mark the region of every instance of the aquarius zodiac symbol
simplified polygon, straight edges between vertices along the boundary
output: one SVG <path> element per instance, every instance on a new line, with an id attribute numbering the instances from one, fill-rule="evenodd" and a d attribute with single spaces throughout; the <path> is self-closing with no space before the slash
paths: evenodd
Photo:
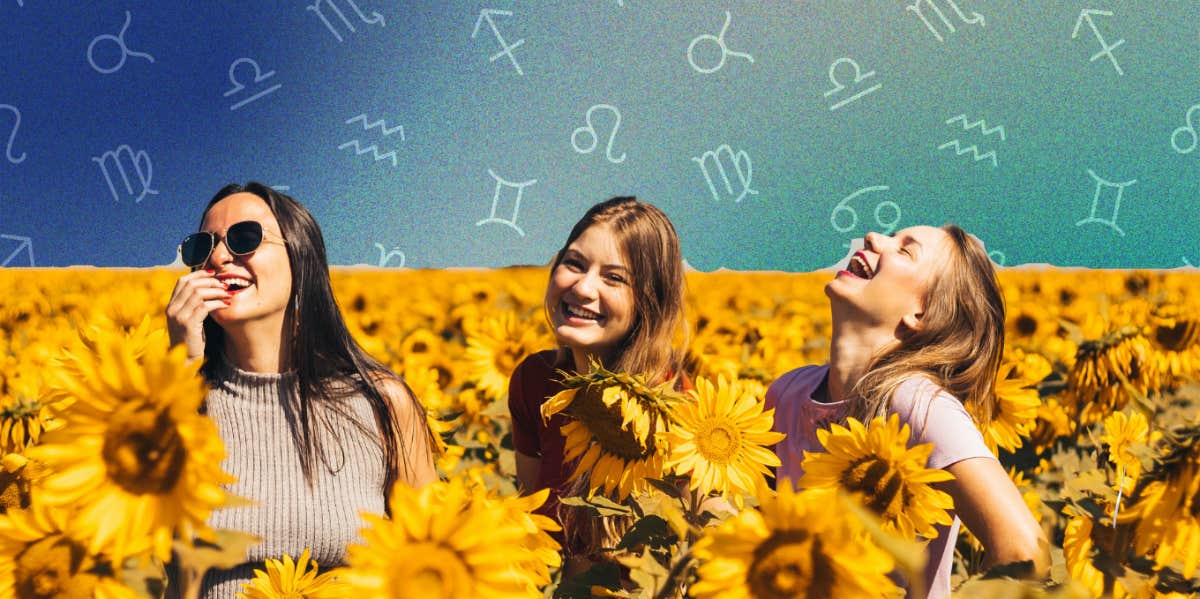
<path id="1" fill-rule="evenodd" d="M 372 145 L 362 148 L 358 139 L 353 139 L 338 146 L 338 149 L 345 149 L 352 146 L 357 156 L 371 152 L 376 162 L 390 157 L 393 167 L 397 166 L 397 156 L 394 150 L 380 155 L 377 145 Z M 366 114 L 363 113 L 345 121 L 346 125 L 361 120 L 364 130 L 369 130 L 378 127 L 385 137 L 399 131 L 401 140 L 405 142 L 405 136 L 403 126 L 399 125 L 391 128 L 387 128 L 385 121 L 368 122 Z"/>
<path id="2" fill-rule="evenodd" d="M 10 266 L 14 259 L 24 250 L 28 257 L 28 266 L 34 268 L 35 264 L 31 238 L 6 234 L 0 234 L 0 238 L 19 242 L 16 249 L 12 252 L 0 262 L 0 267 L 6 267 Z"/>
<path id="3" fill-rule="evenodd" d="M 536 179 L 520 182 L 509 182 L 494 173 L 493 169 L 488 169 L 488 173 L 496 180 L 496 184 L 490 216 L 477 222 L 475 226 L 481 226 L 488 223 L 494 223 L 506 225 L 515 230 L 522 238 L 526 235 L 516 223 L 524 188 L 537 182 Z M 501 198 L 501 192 L 504 187 L 516 188 L 516 192 L 511 219 L 502 219 L 496 217 L 497 208 Z"/>
<path id="4" fill-rule="evenodd" d="M 918 0 L 904 10 L 914 12 L 940 43 L 944 41 L 941 34 L 924 14 L 924 7 L 932 8 L 940 20 L 951 33 L 956 31 L 954 24 L 942 11 L 936 4 L 934 0 Z M 945 0 L 946 4 L 952 9 L 957 17 L 965 24 L 977 24 L 982 27 L 986 26 L 984 16 L 977 12 L 972 11 L 969 19 L 954 0 Z"/>
<path id="5" fill-rule="evenodd" d="M 1086 169 L 1089 175 L 1096 180 L 1097 184 L 1089 217 L 1077 222 L 1077 227 L 1090 223 L 1096 223 L 1109 226 L 1121 236 L 1126 235 L 1116 222 L 1123 194 L 1124 188 L 1137 182 L 1137 179 L 1119 183 L 1110 182 L 1098 176 L 1090 169 Z M 1097 217 L 1098 208 L 1101 197 L 1103 187 L 1113 187 L 1117 189 L 1113 204 L 1111 216 L 1108 220 Z"/>
<path id="6" fill-rule="evenodd" d="M 616 107 L 606 104 L 598 104 L 589 108 L 585 115 L 586 125 L 575 129 L 571 137 L 571 143 L 574 150 L 582 154 L 588 154 L 595 150 L 599 140 L 596 130 L 591 120 L 593 112 L 597 110 L 608 110 L 614 114 L 615 122 L 609 136 L 605 153 L 606 158 L 610 163 L 618 164 L 624 161 L 627 153 L 622 153 L 619 158 L 614 158 L 612 152 L 613 143 L 621 122 L 621 116 L 619 111 Z M 591 136 L 591 143 L 585 149 L 577 141 L 577 137 L 582 134 Z"/>
<path id="7" fill-rule="evenodd" d="M 838 59 L 831 64 L 828 72 L 830 81 L 835 87 L 823 93 L 826 98 L 847 88 L 837 79 L 836 72 L 837 67 L 842 64 L 848 64 L 852 68 L 854 76 L 853 83 L 858 84 L 876 75 L 875 71 L 862 72 L 857 62 L 847 56 Z M 830 106 L 831 111 L 837 110 L 844 105 L 851 103 L 882 88 L 882 83 L 874 85 Z"/>
<path id="8" fill-rule="evenodd" d="M 715 150 L 705 152 L 700 156 L 691 159 L 699 164 L 714 200 L 720 201 L 720 196 L 711 176 L 708 163 L 715 165 L 728 194 L 734 194 L 734 189 L 725 167 L 722 163 L 721 156 L 726 156 L 741 185 L 741 190 L 733 201 L 738 204 L 747 195 L 758 195 L 758 191 L 751 188 L 753 172 L 751 157 L 744 151 L 740 150 L 735 153 L 728 144 L 723 144 Z M 743 161 L 746 167 L 743 171 Z"/>
<path id="9" fill-rule="evenodd" d="M 482 9 L 476 23 L 470 38 L 474 39 L 479 31 L 482 24 L 485 20 L 488 24 L 501 48 L 501 51 L 490 57 L 488 62 L 493 62 L 502 56 L 507 55 L 519 75 L 523 76 L 523 72 L 516 58 L 512 51 L 523 44 L 525 40 L 523 38 L 510 45 L 507 44 L 492 18 L 493 15 L 504 16 L 511 16 L 513 12 L 493 9 Z"/>
<path id="10" fill-rule="evenodd" d="M 260 83 L 274 76 L 276 71 L 262 72 L 257 62 L 252 59 L 244 57 L 236 60 L 232 63 L 228 71 L 229 79 L 233 83 L 233 87 L 224 93 L 224 97 L 228 97 L 246 88 L 246 86 L 237 79 L 235 71 L 239 64 L 248 64 L 253 71 L 253 83 Z M 276 91 L 281 88 L 282 84 L 276 84 L 230 106 L 231 112 L 238 109 Z"/>
<path id="11" fill-rule="evenodd" d="M 710 74 L 723 68 L 728 57 L 733 56 L 745 59 L 754 64 L 754 58 L 748 53 L 733 51 L 728 48 L 724 39 L 725 34 L 731 22 L 731 15 L 730 11 L 725 11 L 725 21 L 718 35 L 702 34 L 693 39 L 689 45 L 687 51 L 688 60 L 693 69 L 702 74 Z M 694 58 L 694 50 L 697 44 L 707 40 L 711 41 L 719 47 L 721 54 L 719 62 L 711 68 L 703 68 L 697 64 Z"/>
<path id="12" fill-rule="evenodd" d="M 402 268 L 406 265 L 406 254 L 397 247 L 393 247 L 390 251 L 386 251 L 384 245 L 377 242 L 373 245 L 378 249 L 380 257 L 378 263 L 378 267 L 386 267 L 391 258 L 398 256 L 401 262 L 395 267 Z"/>
<path id="13" fill-rule="evenodd" d="M 123 156 L 136 175 L 140 186 L 140 190 L 134 199 L 134 203 L 140 203 L 146 195 L 158 195 L 158 191 L 151 188 L 153 173 L 153 166 L 150 158 L 144 150 L 135 153 L 130 146 L 123 144 L 115 150 L 108 151 L 97 157 L 91 159 L 98 164 L 104 176 L 115 201 L 119 202 L 121 198 L 116 187 L 111 173 L 109 169 L 110 163 L 117 169 L 126 192 L 131 195 L 135 193 L 134 187 L 122 158 Z"/>
<path id="14" fill-rule="evenodd" d="M 1086 19 L 1089 26 L 1101 47 L 1101 50 L 1095 54 L 1089 59 L 1092 63 L 1102 56 L 1107 56 L 1117 72 L 1119 76 L 1123 75 L 1123 71 L 1114 56 L 1112 52 L 1126 41 L 1121 39 L 1111 45 L 1107 45 L 1101 34 L 1095 24 L 1092 17 L 1095 15 L 1102 16 L 1113 16 L 1112 11 L 1089 9 L 1083 9 L 1080 14 L 1075 25 L 1071 38 L 1076 39 L 1079 33 L 1081 26 Z"/>
<path id="15" fill-rule="evenodd" d="M 846 233 L 855 229 L 859 222 L 858 212 L 849 204 L 858 197 L 868 193 L 888 190 L 890 186 L 882 185 L 863 187 L 844 198 L 835 206 L 830 216 L 831 226 L 840 233 Z M 885 200 L 876 204 L 873 213 L 875 223 L 881 227 L 882 234 L 890 234 L 894 232 L 901 219 L 902 212 L 898 204 L 889 200 Z M 884 221 L 884 215 L 890 212 L 892 216 L 889 220 Z M 847 242 L 842 245 L 848 249 L 851 243 Z M 845 222 L 848 217 L 850 222 Z"/>
<path id="16" fill-rule="evenodd" d="M 938 150 L 953 148 L 958 156 L 970 152 L 976 162 L 990 157 L 994 167 L 998 166 L 996 154 L 994 150 L 982 154 L 978 152 L 977 146 L 973 145 L 963 148 L 959 139 L 954 139 L 938 146 Z M 1002 142 L 1006 140 L 1006 136 L 1003 126 L 988 128 L 983 118 L 975 122 L 968 122 L 965 114 L 961 114 L 944 121 L 948 124 L 962 120 L 962 130 L 966 131 L 978 126 L 985 137 L 997 132 Z"/>
<path id="17" fill-rule="evenodd" d="M 18 164 L 24 161 L 27 157 L 27 153 L 23 152 L 17 157 L 13 155 L 13 144 L 19 128 L 21 120 L 21 112 L 14 106 L 6 104 L 0 104 L 0 110 L 6 109 L 12 111 L 15 117 L 15 121 L 11 132 L 8 139 L 6 151 L 6 157 L 9 162 L 13 164 Z"/>
<path id="18" fill-rule="evenodd" d="M 350 32 L 356 32 L 355 27 L 333 0 L 316 0 L 312 5 L 306 6 L 306 10 L 313 11 L 321 20 L 326 27 L 335 37 L 340 44 L 343 40 L 342 36 L 326 16 L 323 9 L 322 3 L 331 8 L 336 15 Z M 372 11 L 371 18 L 367 17 L 354 0 L 344 0 L 356 14 L 363 24 L 377 24 L 382 27 L 387 26 L 384 18 L 378 11 Z"/>
<path id="19" fill-rule="evenodd" d="M 1170 139 L 1172 147 L 1179 154 L 1189 154 L 1197 148 L 1198 138 L 1196 127 L 1192 122 L 1193 113 L 1200 112 L 1200 103 L 1189 108 L 1185 115 L 1185 125 L 1174 130 Z M 1190 137 L 1190 143 L 1185 146 L 1177 143 L 1177 136 Z"/>
<path id="20" fill-rule="evenodd" d="M 146 59 L 151 63 L 155 62 L 154 57 L 147 53 L 132 51 L 127 46 L 123 38 L 127 29 L 131 23 L 131 11 L 125 10 L 125 23 L 117 35 L 103 34 L 94 38 L 88 46 L 88 62 L 97 71 L 103 74 L 111 74 L 121 69 L 125 64 L 127 57 L 131 56 Z M 116 65 L 108 68 L 103 68 L 97 64 L 94 58 L 94 49 L 99 42 L 110 40 L 120 48 L 121 56 Z"/>

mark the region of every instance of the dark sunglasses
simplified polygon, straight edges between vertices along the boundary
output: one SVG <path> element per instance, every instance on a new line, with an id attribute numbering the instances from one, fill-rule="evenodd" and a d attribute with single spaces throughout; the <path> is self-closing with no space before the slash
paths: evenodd
<path id="1" fill-rule="evenodd" d="M 212 232 L 202 231 L 188 235 L 179 246 L 179 252 L 183 263 L 190 267 L 196 267 L 205 263 L 220 240 L 224 241 L 229 252 L 234 255 L 241 256 L 254 252 L 264 241 L 283 244 L 283 238 L 277 240 L 265 239 L 261 223 L 249 220 L 236 223 L 227 228 L 223 236 Z"/>

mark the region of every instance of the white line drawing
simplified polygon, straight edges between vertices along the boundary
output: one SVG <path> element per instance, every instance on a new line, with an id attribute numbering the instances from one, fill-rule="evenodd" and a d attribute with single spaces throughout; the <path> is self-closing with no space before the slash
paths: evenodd
<path id="1" fill-rule="evenodd" d="M 244 57 L 236 60 L 230 65 L 228 75 L 233 87 L 224 93 L 223 97 L 228 97 L 246 88 L 246 86 L 237 79 L 235 71 L 240 64 L 248 64 L 253 71 L 253 83 L 261 83 L 277 74 L 274 70 L 263 73 L 257 62 L 250 58 Z M 276 91 L 281 88 L 283 84 L 276 84 L 230 106 L 230 110 L 234 111 L 242 107 Z"/>
<path id="2" fill-rule="evenodd" d="M 877 185 L 860 188 L 839 201 L 832 211 L 830 217 L 831 226 L 840 233 L 848 233 L 857 227 L 859 220 L 856 210 L 848 204 L 858 197 L 868 193 L 886 191 L 890 189 L 888 185 Z M 876 204 L 872 213 L 876 224 L 883 228 L 879 231 L 884 234 L 890 234 L 895 231 L 902 218 L 902 211 L 898 204 L 889 200 L 883 200 Z M 884 211 L 890 211 L 893 216 L 890 220 L 884 221 Z M 850 218 L 850 222 L 846 224 L 839 224 L 838 220 L 844 220 L 845 215 Z M 848 250 L 851 245 L 851 241 L 842 244 Z"/>
<path id="3" fill-rule="evenodd" d="M 846 88 L 837 78 L 836 73 L 837 67 L 842 64 L 849 64 L 854 71 L 854 83 L 858 84 L 876 75 L 875 71 L 862 72 L 857 62 L 848 57 L 843 57 L 834 61 L 829 68 L 829 78 L 834 87 L 823 94 L 826 98 Z M 851 103 L 882 88 L 882 84 L 876 84 L 871 87 L 857 93 L 830 106 L 831 111 L 837 110 L 844 105 Z"/>
<path id="4" fill-rule="evenodd" d="M 345 124 L 350 124 L 358 121 L 362 121 L 363 131 L 369 131 L 377 126 L 385 137 L 399 131 L 401 141 L 406 141 L 403 125 L 398 125 L 389 129 L 383 119 L 373 122 L 369 122 L 366 114 L 362 113 L 345 121 Z M 338 146 L 339 150 L 352 146 L 357 156 L 371 151 L 376 162 L 389 158 L 394 168 L 398 165 L 396 153 L 394 150 L 383 154 L 379 153 L 377 145 L 372 145 L 362 148 L 358 139 L 353 139 Z"/>
<path id="5" fill-rule="evenodd" d="M 1102 56 L 1107 56 L 1114 67 L 1119 76 L 1123 76 L 1123 71 L 1112 52 L 1114 50 L 1125 42 L 1123 38 L 1111 45 L 1107 45 L 1104 39 L 1093 21 L 1093 16 L 1112 16 L 1113 12 L 1105 10 L 1083 9 L 1080 13 L 1074 28 L 1071 39 L 1076 39 L 1079 33 L 1081 25 L 1086 20 L 1095 37 L 1100 44 L 1102 50 L 1091 56 L 1089 63 L 1093 62 Z"/>
<path id="6" fill-rule="evenodd" d="M 1095 174 L 1091 169 L 1087 169 L 1088 173 L 1097 183 L 1089 217 L 1076 222 L 1076 227 L 1091 223 L 1096 223 L 1109 226 L 1121 236 L 1125 236 L 1124 232 L 1116 223 L 1123 194 L 1124 188 L 1137 182 L 1136 179 L 1119 183 L 1108 181 Z M 1098 208 L 1103 187 L 1116 187 L 1116 193 L 1113 204 L 1111 216 L 1108 220 L 1097 217 Z"/>
<path id="7" fill-rule="evenodd" d="M 612 152 L 614 140 L 621 123 L 621 115 L 617 107 L 607 104 L 597 104 L 589 108 L 585 115 L 586 125 L 575 129 L 571 136 L 571 144 L 576 153 L 587 154 L 594 151 L 599 141 L 597 133 L 591 121 L 592 113 L 597 110 L 610 110 L 616 119 L 606 145 L 605 156 L 608 161 L 615 164 L 623 162 L 626 158 L 626 152 L 622 153 L 619 158 L 614 158 Z M 577 137 L 581 134 L 591 135 L 591 144 L 585 148 L 581 147 L 577 142 Z"/>
<path id="8" fill-rule="evenodd" d="M 916 0 L 913 5 L 906 6 L 905 10 L 914 12 L 939 42 L 944 42 L 943 36 L 924 14 L 924 7 L 932 8 L 939 19 L 951 33 L 956 31 L 954 24 L 938 6 L 934 0 Z M 963 11 L 954 0 L 943 0 L 952 9 L 957 17 L 965 24 L 977 24 L 981 27 L 985 27 L 985 19 L 983 15 L 975 11 L 971 11 L 970 19 Z"/>
<path id="9" fill-rule="evenodd" d="M 19 242 L 17 248 L 12 252 L 0 263 L 0 267 L 9 267 L 14 259 L 24 250 L 28 254 L 28 267 L 34 267 L 35 264 L 31 238 L 27 237 L 5 234 L 0 234 L 0 238 Z"/>
<path id="10" fill-rule="evenodd" d="M 112 175 L 109 169 L 109 160 L 115 166 L 121 178 L 125 191 L 132 196 L 135 191 L 125 166 L 120 158 L 124 156 L 138 178 L 140 189 L 134 201 L 139 204 L 147 195 L 158 195 L 158 191 L 151 188 L 153 173 L 153 167 L 151 159 L 144 150 L 135 153 L 129 145 L 123 144 L 115 150 L 111 150 L 91 159 L 98 164 L 104 176 L 115 201 L 119 202 L 121 198 L 113 181 Z"/>
<path id="11" fill-rule="evenodd" d="M 395 267 L 402 268 L 406 265 L 406 254 L 397 247 L 393 247 L 389 252 L 382 243 L 375 242 L 374 246 L 378 249 L 380 257 L 378 263 L 378 267 L 387 267 L 389 261 L 394 257 L 398 256 L 401 262 Z"/>
<path id="12" fill-rule="evenodd" d="M 1189 108 L 1185 115 L 1185 125 L 1174 130 L 1171 136 L 1170 140 L 1172 148 L 1179 154 L 1186 154 L 1190 153 L 1196 149 L 1198 142 L 1198 135 L 1195 126 L 1192 122 L 1192 117 L 1193 113 L 1200 111 L 1200 103 Z M 1177 136 L 1182 134 L 1190 136 L 1191 140 L 1189 145 L 1185 148 L 1177 143 Z"/>
<path id="13" fill-rule="evenodd" d="M 151 63 L 155 62 L 154 57 L 147 53 L 132 51 L 127 47 L 123 37 L 131 22 L 131 11 L 125 10 L 125 23 L 117 35 L 103 34 L 95 37 L 89 44 L 87 54 L 88 60 L 93 69 L 102 74 L 111 74 L 121 69 L 129 56 L 147 59 Z M 99 42 L 110 40 L 118 46 L 121 52 L 120 60 L 113 67 L 103 68 L 96 64 L 93 56 L 95 47 Z"/>
<path id="14" fill-rule="evenodd" d="M 516 223 L 524 188 L 537 183 L 536 179 L 520 182 L 509 182 L 497 175 L 490 167 L 487 172 L 496 180 L 496 184 L 490 216 L 477 222 L 476 226 L 492 223 L 502 224 L 508 226 L 517 232 L 522 238 L 526 235 Z M 500 201 L 501 193 L 504 187 L 516 188 L 516 193 L 512 211 L 512 218 L 507 220 L 496 217 L 497 208 Z"/>
<path id="15" fill-rule="evenodd" d="M 356 32 L 355 27 L 333 0 L 316 0 L 312 5 L 306 6 L 306 10 L 313 11 L 334 36 L 340 44 L 344 40 L 341 34 L 325 15 L 322 4 L 331 8 L 336 15 L 350 32 Z M 370 25 L 377 24 L 381 27 L 386 27 L 386 22 L 382 14 L 373 10 L 369 19 L 354 0 L 344 0 L 356 14 L 362 23 Z"/>
<path id="16" fill-rule="evenodd" d="M 1189 261 L 1187 257 L 1185 255 L 1183 258 L 1182 256 L 1182 260 L 1185 265 L 1189 267 L 1195 267 L 1195 265 Z"/>
<path id="17" fill-rule="evenodd" d="M 706 151 L 699 157 L 690 158 L 699 164 L 714 200 L 720 201 L 720 195 L 711 175 L 706 161 L 710 160 L 716 166 L 727 192 L 732 195 L 734 191 L 732 183 L 721 160 L 722 153 L 727 156 L 734 170 L 741 185 L 741 190 L 734 199 L 735 203 L 739 203 L 748 195 L 758 195 L 758 191 L 751 188 L 753 172 L 751 157 L 742 149 L 735 153 L 729 144 L 723 144 L 711 151 Z M 746 165 L 743 171 L 743 160 Z"/>
<path id="18" fill-rule="evenodd" d="M 508 45 L 493 20 L 493 16 L 512 16 L 512 12 L 496 9 L 486 8 L 481 10 L 470 38 L 475 39 L 483 22 L 486 20 L 495 38 L 501 47 L 501 51 L 491 56 L 488 62 L 493 62 L 502 56 L 507 55 L 518 74 L 523 76 L 523 71 L 512 51 L 526 42 L 524 38 L 517 40 L 514 44 Z"/>
<path id="19" fill-rule="evenodd" d="M 996 264 L 1002 267 L 1006 265 L 1006 255 L 1003 251 L 999 250 L 994 250 L 987 253 L 988 257 L 992 259 Z"/>
<path id="20" fill-rule="evenodd" d="M 993 150 L 980 154 L 977 146 L 973 145 L 963 148 L 960 143 L 959 139 L 954 139 L 936 147 L 940 150 L 953 148 L 958 156 L 970 152 L 976 162 L 990 157 L 994 168 L 998 166 L 996 152 Z M 967 131 L 977 126 L 980 128 L 982 135 L 987 136 L 998 132 L 1001 140 L 1006 142 L 1006 134 L 1003 127 L 998 125 L 989 129 L 983 119 L 973 123 L 968 121 L 965 114 L 961 114 L 944 121 L 947 125 L 961 120 L 963 130 Z"/>
<path id="21" fill-rule="evenodd" d="M 6 153 L 6 157 L 9 162 L 13 164 L 18 164 L 24 161 L 27 157 L 27 152 L 22 152 L 19 158 L 13 155 L 13 146 L 21 121 L 21 113 L 15 106 L 7 104 L 0 104 L 0 110 L 8 109 L 15 115 L 15 121 L 7 142 Z"/>
<path id="22" fill-rule="evenodd" d="M 723 68 L 728 57 L 733 56 L 745 59 L 754 64 L 754 58 L 748 53 L 733 51 L 728 48 L 724 39 L 725 34 L 731 22 L 731 15 L 730 11 L 725 11 L 725 21 L 718 35 L 704 34 L 698 36 L 692 40 L 687 49 L 687 58 L 693 69 L 702 74 L 710 74 Z M 718 46 L 721 52 L 721 57 L 716 66 L 709 68 L 701 68 L 694 59 L 694 51 L 696 44 L 709 39 Z"/>

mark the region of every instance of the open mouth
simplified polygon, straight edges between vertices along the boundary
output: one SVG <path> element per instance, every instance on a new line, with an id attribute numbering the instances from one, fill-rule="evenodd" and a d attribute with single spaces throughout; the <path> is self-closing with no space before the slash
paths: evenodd
<path id="1" fill-rule="evenodd" d="M 846 269 L 855 276 L 865 279 L 871 279 L 875 273 L 866 259 L 861 252 L 853 255 Z"/>
<path id="2" fill-rule="evenodd" d="M 221 281 L 225 286 L 227 291 L 233 295 L 250 287 L 253 283 L 247 279 L 236 277 L 228 277 L 221 280 Z"/>
<path id="3" fill-rule="evenodd" d="M 601 314 L 588 310 L 584 308 L 572 305 L 562 301 L 562 308 L 563 314 L 570 318 L 585 320 L 596 322 L 602 322 L 606 318 Z"/>

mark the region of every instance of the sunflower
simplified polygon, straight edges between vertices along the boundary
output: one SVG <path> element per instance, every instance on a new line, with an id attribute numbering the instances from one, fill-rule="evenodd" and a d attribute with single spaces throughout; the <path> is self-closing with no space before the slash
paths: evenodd
<path id="1" fill-rule="evenodd" d="M 52 415 L 52 411 L 48 401 L 43 400 L 41 391 L 42 385 L 40 378 L 37 375 L 10 379 L 8 393 L 0 396 L 0 454 L 20 453 L 28 446 L 37 444 L 43 432 L 55 428 L 61 424 Z"/>
<path id="2" fill-rule="evenodd" d="M 1143 395 L 1158 391 L 1159 377 L 1153 351 L 1148 340 L 1141 333 L 1138 326 L 1126 325 L 1097 339 L 1081 343 L 1075 362 L 1068 375 L 1064 402 L 1077 424 L 1086 426 L 1096 423 L 1111 412 L 1122 410 L 1131 399 L 1131 392 Z"/>
<path id="3" fill-rule="evenodd" d="M 1037 386 L 1051 371 L 1050 363 L 1042 356 L 1015 349 L 1008 353 L 997 375 L 994 392 L 997 400 L 991 420 L 985 424 L 983 436 L 986 444 L 993 453 L 997 453 L 997 446 L 1013 453 L 1023 444 L 1023 438 L 1028 438 L 1036 421 L 1041 403 Z"/>
<path id="4" fill-rule="evenodd" d="M 874 418 L 867 428 L 854 418 L 848 419 L 848 428 L 834 423 L 830 430 L 817 430 L 818 439 L 828 453 L 805 451 L 803 464 L 804 473 L 799 483 L 805 488 L 843 488 L 860 499 L 864 505 L 880 516 L 883 529 L 905 538 L 913 538 L 918 535 L 930 540 L 937 536 L 936 524 L 949 525 L 954 521 L 948 511 L 953 508 L 952 497 L 928 484 L 954 479 L 948 471 L 924 467 L 933 449 L 933 444 L 922 444 L 907 448 L 910 432 L 908 424 L 900 425 L 899 415 L 893 413 L 886 421 L 881 417 Z"/>
<path id="5" fill-rule="evenodd" d="M 728 383 L 724 377 L 719 377 L 716 387 L 708 379 L 698 379 L 695 389 L 688 394 L 693 401 L 681 403 L 672 415 L 676 426 L 666 435 L 672 452 L 666 466 L 681 475 L 690 475 L 690 487 L 706 495 L 712 491 L 731 498 L 738 507 L 743 507 L 743 494 L 751 494 L 765 484 L 764 476 L 772 476 L 768 467 L 779 467 L 780 459 L 765 447 L 783 440 L 784 434 L 771 431 L 774 409 L 763 411 L 764 403 L 739 382 Z"/>
<path id="6" fill-rule="evenodd" d="M 1200 372 L 1200 315 L 1186 308 L 1184 301 L 1158 306 L 1151 315 L 1147 336 L 1153 345 L 1158 363 L 1158 368 L 1164 379 L 1163 384 L 1173 386 L 1178 380 L 1195 378 Z"/>
<path id="7" fill-rule="evenodd" d="M 464 355 L 467 365 L 467 377 L 490 398 L 499 400 L 506 397 L 508 381 L 516 367 L 524 357 L 547 345 L 548 341 L 536 328 L 520 321 L 512 311 L 504 311 L 497 316 L 486 318 L 477 326 L 467 331 L 467 348 Z"/>
<path id="8" fill-rule="evenodd" d="M 1177 560 L 1183 564 L 1180 571 L 1185 578 L 1192 578 L 1200 564 L 1200 427 L 1193 426 L 1178 432 L 1165 448 L 1157 466 L 1139 484 L 1130 506 L 1121 515 L 1118 522 L 1136 522 L 1135 549 L 1140 555 L 1152 555 L 1159 567 L 1167 567 Z"/>
<path id="9" fill-rule="evenodd" d="M 344 584 L 335 579 L 337 572 L 331 571 L 318 575 L 318 567 L 315 560 L 311 560 L 309 548 L 305 548 L 299 558 L 294 562 L 290 555 L 284 554 L 283 560 L 267 559 L 265 565 L 266 571 L 255 569 L 255 579 L 242 585 L 243 591 L 236 594 L 239 599 L 338 599 L 345 596 Z"/>
<path id="10" fill-rule="evenodd" d="M 181 345 L 169 350 L 163 332 L 125 335 L 96 330 L 82 338 L 83 344 L 67 352 L 48 397 L 74 402 L 63 414 L 64 427 L 44 434 L 41 444 L 26 451 L 29 458 L 41 462 L 51 471 L 38 488 L 38 499 L 59 506 L 79 506 L 76 525 L 91 532 L 89 552 L 109 554 L 116 563 L 149 547 L 161 561 L 169 560 L 172 537 L 177 533 L 189 539 L 195 534 L 208 541 L 212 535 L 205 523 L 211 510 L 223 504 L 226 496 L 220 485 L 234 480 L 218 467 L 226 455 L 214 423 L 198 412 L 206 392 L 194 365 L 187 366 L 186 349 Z"/>
<path id="11" fill-rule="evenodd" d="M 1141 473 L 1141 462 L 1133 449 L 1137 444 L 1145 445 L 1149 439 L 1149 427 L 1146 417 L 1140 412 L 1135 410 L 1128 416 L 1123 412 L 1115 412 L 1103 420 L 1104 433 L 1098 438 L 1108 449 L 1108 460 L 1117 468 L 1120 486 L 1126 493 L 1131 492 Z"/>
<path id="12" fill-rule="evenodd" d="M 667 429 L 670 408 L 681 399 L 665 387 L 650 388 L 636 376 L 608 371 L 598 365 L 593 365 L 593 370 L 588 374 L 565 377 L 563 383 L 567 388 L 545 402 L 540 409 L 545 420 L 562 411 L 571 420 L 560 429 L 565 438 L 564 463 L 579 460 L 569 479 L 573 483 L 585 472 L 589 473 L 589 495 L 601 489 L 607 495 L 616 494 L 618 500 L 624 500 L 633 491 L 640 491 L 647 488 L 646 478 L 661 478 L 668 451 L 665 438 L 660 434 Z"/>
<path id="13" fill-rule="evenodd" d="M 1065 408 L 1054 397 L 1048 397 L 1038 406 L 1037 417 L 1030 433 L 1030 439 L 1036 452 L 1042 454 L 1052 447 L 1057 439 L 1071 434 L 1073 423 Z"/>
<path id="14" fill-rule="evenodd" d="M 546 533 L 548 518 L 536 519 L 527 512 L 546 499 L 547 490 L 519 500 L 494 498 L 459 479 L 431 483 L 419 490 L 400 483 L 394 487 L 390 500 L 392 519 L 367 514 L 363 516 L 369 526 L 361 531 L 365 544 L 348 546 L 349 567 L 341 572 L 348 587 L 344 595 L 367 599 L 388 599 L 398 597 L 439 597 L 447 599 L 479 599 L 521 597 L 542 597 L 539 587 L 550 583 L 549 569 L 559 565 L 558 547 Z"/>
<path id="15" fill-rule="evenodd" d="M 764 497 L 759 508 L 743 510 L 714 529 L 708 529 L 695 546 L 694 554 L 701 561 L 696 570 L 697 579 L 689 593 L 698 598 L 771 599 L 782 597 L 840 598 L 883 597 L 895 595 L 897 588 L 887 575 L 894 567 L 891 556 L 874 545 L 843 503 L 845 499 L 835 491 L 827 489 L 794 492 L 789 484 L 782 484 L 777 495 Z"/>
<path id="16" fill-rule="evenodd" d="M 121 583 L 108 565 L 108 559 L 88 552 L 85 541 L 72 532 L 68 525 L 66 511 L 35 503 L 29 510 L 11 510 L 0 516 L 0 599 L 44 599 L 56 598 L 79 599 L 137 599 L 139 595 Z"/>

